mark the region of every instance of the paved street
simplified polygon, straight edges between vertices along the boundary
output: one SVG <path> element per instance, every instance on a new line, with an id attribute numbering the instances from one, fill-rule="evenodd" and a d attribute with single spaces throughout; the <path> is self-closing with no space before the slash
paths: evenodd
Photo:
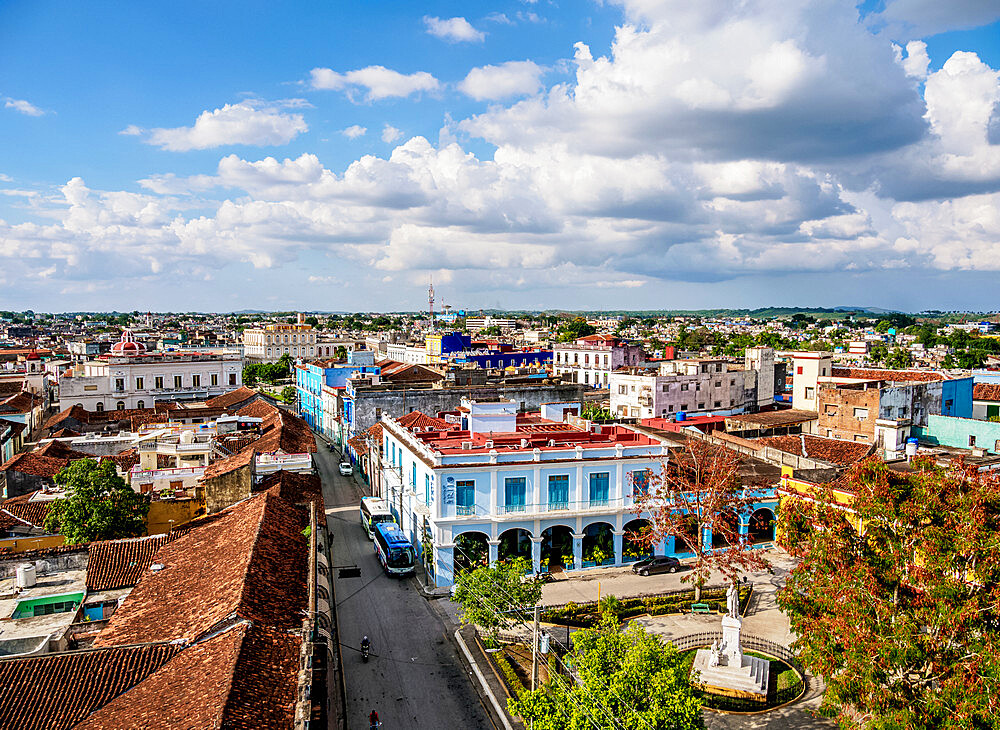
<path id="1" fill-rule="evenodd" d="M 335 566 L 359 565 L 361 578 L 335 578 L 347 694 L 348 728 L 366 730 L 369 711 L 376 708 L 385 730 L 440 728 L 486 729 L 494 727 L 456 653 L 434 601 L 423 599 L 412 580 L 386 577 L 360 524 L 358 509 L 360 494 L 354 480 L 337 474 L 337 455 L 328 452 L 321 440 L 315 462 L 323 482 L 329 529 L 333 536 L 333 561 Z M 371 639 L 372 655 L 368 663 L 362 663 L 358 649 L 363 634 Z"/>

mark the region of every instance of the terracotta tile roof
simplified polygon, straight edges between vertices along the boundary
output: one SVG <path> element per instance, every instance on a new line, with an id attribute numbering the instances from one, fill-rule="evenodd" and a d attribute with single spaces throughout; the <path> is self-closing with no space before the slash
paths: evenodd
<path id="1" fill-rule="evenodd" d="M 242 621 L 222 633 L 185 650 L 128 692 L 117 698 L 76 726 L 75 730 L 121 730 L 125 728 L 142 728 L 152 730 L 183 728 L 248 730 L 293 727 L 299 642 L 298 637 Z"/>
<path id="2" fill-rule="evenodd" d="M 973 387 L 973 400 L 990 401 L 1000 402 L 1000 384 L 992 383 L 976 383 Z"/>
<path id="3" fill-rule="evenodd" d="M 278 407 L 261 398 L 244 406 L 237 411 L 237 415 L 260 418 L 264 418 L 280 411 Z"/>
<path id="4" fill-rule="evenodd" d="M 157 572 L 147 571 L 95 642 L 96 646 L 107 646 L 178 640 L 194 641 L 224 621 L 236 617 L 262 623 L 279 630 L 291 630 L 300 626 L 306 599 L 307 541 L 301 533 L 308 522 L 305 511 L 268 490 L 226 509 L 220 518 L 191 530 L 163 546 L 156 555 L 156 563 L 165 566 Z"/>
<path id="5" fill-rule="evenodd" d="M 57 438 L 78 437 L 82 435 L 80 432 L 75 431 L 68 428 L 62 428 L 52 434 L 52 438 Z"/>
<path id="6" fill-rule="evenodd" d="M 348 439 L 348 444 L 358 457 L 366 455 L 369 451 L 366 439 L 361 436 L 356 436 Z"/>
<path id="7" fill-rule="evenodd" d="M 101 461 L 109 460 L 114 462 L 119 469 L 124 472 L 131 470 L 134 466 L 138 464 L 140 459 L 138 449 L 134 448 L 130 448 L 122 451 L 117 454 L 101 457 Z"/>
<path id="8" fill-rule="evenodd" d="M 15 413 L 26 413 L 41 405 L 41 400 L 39 396 L 23 391 L 0 401 L 0 412 Z"/>
<path id="9" fill-rule="evenodd" d="M 157 535 L 148 537 L 92 542 L 89 546 L 89 556 L 86 577 L 87 588 L 91 591 L 111 590 L 136 585 L 141 577 L 147 573 L 157 551 L 172 538 L 165 535 Z"/>
<path id="10" fill-rule="evenodd" d="M 442 419 L 429 416 L 419 411 L 415 410 L 410 412 L 399 418 L 397 422 L 402 426 L 409 429 L 417 428 L 424 429 L 428 428 L 441 429 L 447 429 L 452 425 Z"/>
<path id="11" fill-rule="evenodd" d="M 0 427 L 5 429 L 7 428 L 11 429 L 11 436 L 15 436 L 23 432 L 27 427 L 25 423 L 0 418 Z"/>
<path id="12" fill-rule="evenodd" d="M 221 395 L 209 399 L 205 401 L 206 405 L 212 408 L 231 408 L 240 406 L 250 399 L 261 399 L 264 397 L 257 391 L 246 386 L 241 387 Z"/>
<path id="13" fill-rule="evenodd" d="M 200 479 L 202 481 L 213 478 L 218 477 L 244 467 L 253 462 L 255 455 L 255 449 L 251 446 L 229 457 L 214 462 L 208 466 Z"/>
<path id="14" fill-rule="evenodd" d="M 794 425 L 819 418 L 817 412 L 798 409 L 781 409 L 783 410 L 765 411 L 753 414 L 743 414 L 726 416 L 726 421 L 733 421 L 743 424 L 747 429 L 760 428 L 779 427 L 785 425 Z"/>
<path id="15" fill-rule="evenodd" d="M 249 447 L 260 453 L 267 453 L 281 451 L 285 453 L 311 453 L 317 450 L 315 437 L 305 420 L 287 411 L 282 410 L 275 413 L 265 419 L 262 425 L 262 436 Z"/>
<path id="16" fill-rule="evenodd" d="M 933 382 L 946 380 L 947 376 L 939 372 L 926 371 L 880 369 L 843 368 L 835 367 L 831 370 L 833 377 L 873 380 L 882 380 L 890 382 Z"/>
<path id="17" fill-rule="evenodd" d="M 442 373 L 420 365 L 412 364 L 403 364 L 402 367 L 392 369 L 388 373 L 381 371 L 381 378 L 391 383 L 420 382 L 433 382 L 443 380 L 445 377 Z"/>
<path id="18" fill-rule="evenodd" d="M 785 435 L 757 439 L 754 443 L 770 446 L 779 450 L 805 457 L 825 461 L 841 466 L 848 466 L 868 456 L 873 451 L 874 445 L 827 438 L 810 435 Z"/>
<path id="19" fill-rule="evenodd" d="M 366 433 L 373 438 L 381 442 L 383 435 L 383 427 L 380 421 L 369 428 Z"/>
<path id="20" fill-rule="evenodd" d="M 281 470 L 270 475 L 262 481 L 256 491 L 268 491 L 294 504 L 306 503 L 312 501 L 316 502 L 318 513 L 323 514 L 325 510 L 320 477 L 316 474 L 292 472 Z"/>
<path id="21" fill-rule="evenodd" d="M 118 647 L 77 652 L 53 654 L 0 661 L 0 727 L 22 730 L 53 730 L 69 728 L 149 676 L 182 651 L 180 647 L 163 644 L 144 646 Z"/>
<path id="22" fill-rule="evenodd" d="M 43 527 L 44 521 L 48 514 L 51 503 L 51 500 L 37 501 L 29 501 L 38 491 L 8 499 L 0 502 L 0 523 L 4 526 L 16 523 L 27 524 L 36 527 Z M 4 515 L 10 517 L 4 520 Z"/>
<path id="23" fill-rule="evenodd" d="M 47 457 L 65 459 L 66 461 L 75 460 L 86 458 L 96 458 L 94 455 L 73 449 L 65 443 L 60 441 L 50 441 L 45 444 L 34 451 L 38 455 Z"/>
<path id="24" fill-rule="evenodd" d="M 89 423 L 89 412 L 81 406 L 77 405 L 73 405 L 52 416 L 45 422 L 44 427 L 50 429 L 57 427 L 65 421 L 71 419 L 83 423 Z"/>
<path id="25" fill-rule="evenodd" d="M 19 393 L 23 387 L 23 381 L 19 380 L 0 380 L 0 396 L 7 396 Z"/>
<path id="26" fill-rule="evenodd" d="M 34 452 L 25 452 L 15 455 L 0 467 L 0 471 L 12 471 L 39 477 L 51 478 L 67 465 L 68 461 L 61 458 L 47 457 Z"/>

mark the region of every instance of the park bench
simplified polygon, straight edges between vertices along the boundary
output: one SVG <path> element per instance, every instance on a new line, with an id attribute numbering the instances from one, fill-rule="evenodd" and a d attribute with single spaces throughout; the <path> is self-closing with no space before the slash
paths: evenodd
<path id="1" fill-rule="evenodd" d="M 691 607 L 692 613 L 710 613 L 710 606 L 705 603 L 693 603 Z"/>

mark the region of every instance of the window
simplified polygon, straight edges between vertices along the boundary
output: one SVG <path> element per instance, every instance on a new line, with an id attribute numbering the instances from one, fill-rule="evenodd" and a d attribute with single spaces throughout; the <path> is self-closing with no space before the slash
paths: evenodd
<path id="1" fill-rule="evenodd" d="M 590 473 L 589 490 L 589 499 L 592 506 L 597 505 L 607 505 L 609 497 L 609 472 Z"/>
<path id="2" fill-rule="evenodd" d="M 606 353 L 604 356 L 604 366 L 607 367 L 608 367 L 609 363 L 608 359 L 609 357 Z"/>
<path id="3" fill-rule="evenodd" d="M 642 470 L 637 470 L 632 472 L 632 483 L 633 487 L 632 491 L 633 497 L 647 494 L 650 482 L 652 472 L 647 468 Z"/>
<path id="4" fill-rule="evenodd" d="M 118 401 L 116 404 L 116 410 L 122 411 L 125 410 L 125 402 L 123 401 Z"/>
<path id="5" fill-rule="evenodd" d="M 975 447 L 976 443 L 976 436 L 974 435 L 969 435 L 968 440 L 968 444 L 970 448 Z"/>
<path id="6" fill-rule="evenodd" d="M 825 415 L 836 415 L 837 411 L 837 405 L 826 404 L 824 409 Z"/>
<path id="7" fill-rule="evenodd" d="M 154 387 L 157 389 L 163 389 L 163 376 L 156 376 L 154 379 Z"/>
<path id="8" fill-rule="evenodd" d="M 522 477 L 516 477 L 512 478 L 505 478 L 505 491 L 504 512 L 521 512 L 525 511 L 526 482 L 526 478 Z"/>
<path id="9" fill-rule="evenodd" d="M 859 408 L 855 407 L 853 411 L 853 418 L 860 420 L 866 420 L 868 417 L 868 408 Z"/>
<path id="10" fill-rule="evenodd" d="M 589 365 L 590 357 L 589 359 L 589 354 L 585 354 L 584 359 L 584 363 L 585 365 Z"/>
<path id="11" fill-rule="evenodd" d="M 627 394 L 628 390 L 626 385 L 619 385 L 619 394 Z"/>
<path id="12" fill-rule="evenodd" d="M 145 408 L 143 400 L 138 400 L 136 404 L 136 408 L 139 409 L 143 409 Z"/>
<path id="13" fill-rule="evenodd" d="M 430 504 L 431 498 L 431 478 L 429 474 L 425 474 L 425 491 L 424 498 L 425 504 Z"/>
<path id="14" fill-rule="evenodd" d="M 123 391 L 125 386 L 124 385 L 124 378 L 117 378 L 115 381 L 115 391 Z"/>
<path id="15" fill-rule="evenodd" d="M 699 410 L 703 410 L 705 408 L 705 404 L 706 403 L 702 402 L 698 404 L 698 408 Z"/>
<path id="16" fill-rule="evenodd" d="M 475 513 L 475 484 L 474 480 L 456 481 L 456 515 L 471 515 Z"/>
<path id="17" fill-rule="evenodd" d="M 180 375 L 175 375 L 173 380 L 174 382 L 174 388 L 178 389 L 183 387 L 182 386 L 182 376 Z"/>
<path id="18" fill-rule="evenodd" d="M 683 392 L 684 391 L 688 391 L 689 389 L 689 384 L 687 383 L 682 383 L 679 389 Z"/>
<path id="19" fill-rule="evenodd" d="M 805 398 L 810 399 L 815 397 L 815 387 L 806 387 L 804 393 Z"/>
<path id="20" fill-rule="evenodd" d="M 866 436 L 862 434 L 855 434 L 854 437 L 854 441 L 857 442 L 863 442 L 867 441 L 867 436 Z"/>
<path id="21" fill-rule="evenodd" d="M 635 385 L 632 385 L 631 388 L 631 392 L 633 392 L 634 393 L 636 389 Z"/>
<path id="22" fill-rule="evenodd" d="M 236 373 L 230 373 L 229 376 L 229 385 L 231 385 L 235 386 L 237 383 L 237 377 Z"/>
<path id="23" fill-rule="evenodd" d="M 140 377 L 136 377 L 136 390 L 140 390 L 144 389 L 144 378 Z"/>
<path id="24" fill-rule="evenodd" d="M 669 384 L 663 384 L 661 390 L 664 393 L 668 393 L 670 389 L 670 388 Z"/>
<path id="25" fill-rule="evenodd" d="M 684 411 L 688 410 L 688 406 L 689 407 L 687 403 L 683 403 L 682 405 L 681 403 L 681 409 Z"/>
<path id="26" fill-rule="evenodd" d="M 192 386 L 195 387 L 200 387 L 200 376 L 199 374 L 195 374 L 193 375 L 192 376 Z"/>
<path id="27" fill-rule="evenodd" d="M 714 407 L 716 408 L 721 407 L 722 404 L 721 401 L 714 401 Z"/>
<path id="28" fill-rule="evenodd" d="M 668 410 L 669 412 L 673 412 L 674 411 L 674 407 L 671 403 L 671 405 L 668 405 Z"/>
<path id="29" fill-rule="evenodd" d="M 717 372 L 721 372 L 722 371 L 722 367 L 721 363 L 716 363 L 715 367 L 715 371 Z"/>
<path id="30" fill-rule="evenodd" d="M 97 402 L 95 407 L 97 412 L 103 412 L 104 410 L 104 406 L 103 402 Z"/>
<path id="31" fill-rule="evenodd" d="M 584 382 L 585 384 L 589 384 L 589 372 L 585 372 L 584 375 Z"/>
<path id="32" fill-rule="evenodd" d="M 213 372 L 210 376 L 210 385 L 213 386 L 217 386 L 218 384 L 218 374 Z"/>
<path id="33" fill-rule="evenodd" d="M 411 466 L 411 484 L 414 491 L 416 491 L 417 479 L 417 467 L 416 462 L 413 462 Z"/>
<path id="34" fill-rule="evenodd" d="M 554 475 L 548 477 L 548 505 L 549 509 L 568 509 L 568 475 Z"/>
<path id="35" fill-rule="evenodd" d="M 718 388 L 722 385 L 721 381 L 715 381 L 714 386 L 714 387 Z"/>

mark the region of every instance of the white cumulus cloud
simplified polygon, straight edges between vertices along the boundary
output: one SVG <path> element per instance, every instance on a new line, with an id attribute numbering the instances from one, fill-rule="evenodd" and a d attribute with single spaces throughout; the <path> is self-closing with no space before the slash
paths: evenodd
<path id="1" fill-rule="evenodd" d="M 227 104 L 221 108 L 202 112 L 191 127 L 161 128 L 149 129 L 144 142 L 171 151 L 184 151 L 206 149 L 227 145 L 274 146 L 286 144 L 302 133 L 308 131 L 308 127 L 301 114 L 289 114 L 275 107 L 259 105 L 253 102 L 243 102 L 235 104 Z M 141 134 L 140 130 L 131 125 L 122 132 L 126 134 Z"/>
<path id="2" fill-rule="evenodd" d="M 353 101 L 359 89 L 366 89 L 365 100 L 370 102 L 393 97 L 404 98 L 416 93 L 435 91 L 440 85 L 437 79 L 427 72 L 417 72 L 410 74 L 403 74 L 380 65 L 376 65 L 343 73 L 336 72 L 328 68 L 314 68 L 311 72 L 311 84 L 313 89 L 346 91 Z"/>
<path id="3" fill-rule="evenodd" d="M 425 16 L 423 20 L 428 33 L 436 37 L 453 42 L 483 42 L 486 34 L 476 29 L 463 17 L 455 17 L 444 19 L 436 17 Z"/>
<path id="4" fill-rule="evenodd" d="M 36 106 L 25 100 L 11 98 L 7 97 L 4 101 L 5 108 L 12 109 L 22 114 L 35 117 L 44 115 L 44 111 Z"/>
<path id="5" fill-rule="evenodd" d="M 402 137 L 402 132 L 397 128 L 386 123 L 381 134 L 381 138 L 384 142 L 389 143 L 395 142 Z"/>
<path id="6" fill-rule="evenodd" d="M 348 127 L 342 130 L 341 134 L 350 139 L 355 139 L 366 134 L 367 128 L 356 124 Z"/>
<path id="7" fill-rule="evenodd" d="M 477 100 L 497 100 L 537 93 L 541 87 L 541 79 L 544 69 L 530 60 L 512 61 L 497 65 L 489 65 L 472 69 L 458 85 L 459 90 Z"/>

